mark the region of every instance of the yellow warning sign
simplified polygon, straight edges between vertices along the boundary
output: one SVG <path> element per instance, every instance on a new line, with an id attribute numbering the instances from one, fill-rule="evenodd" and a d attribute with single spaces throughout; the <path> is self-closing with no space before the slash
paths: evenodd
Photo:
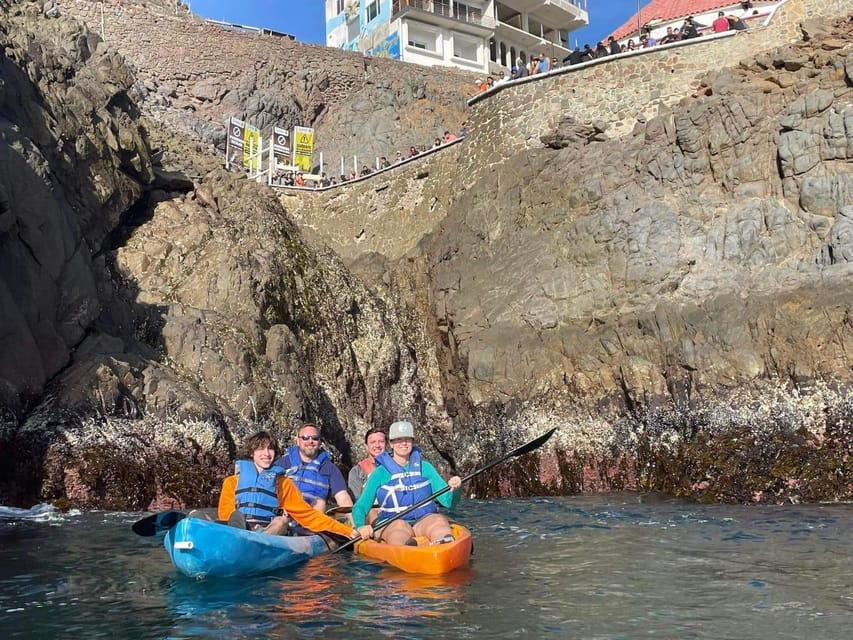
<path id="1" fill-rule="evenodd" d="M 314 144 L 314 129 L 305 127 L 294 127 L 294 148 L 293 163 L 302 170 L 307 172 L 311 170 Z"/>

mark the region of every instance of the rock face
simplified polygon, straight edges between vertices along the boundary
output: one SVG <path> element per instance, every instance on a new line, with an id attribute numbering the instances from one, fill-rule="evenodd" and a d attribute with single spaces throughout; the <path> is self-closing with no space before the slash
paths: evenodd
<path id="1" fill-rule="evenodd" d="M 104 3 L 125 25 L 153 24 L 127 58 L 67 13 L 91 19 L 92 2 L 61 3 L 64 16 L 46 19 L 38 2 L 0 0 L 0 155 L 7 170 L 0 172 L 0 502 L 25 504 L 39 498 L 110 510 L 210 504 L 243 436 L 264 425 L 286 439 L 289 426 L 305 419 L 322 423 L 328 447 L 345 467 L 359 457 L 364 430 L 406 415 L 418 422 L 427 456 L 461 472 L 470 470 L 552 426 L 562 427 L 545 456 L 525 458 L 471 486 L 475 495 L 524 495 L 627 488 L 657 489 L 706 500 L 807 500 L 853 498 L 850 380 L 853 133 L 850 18 L 808 23 L 808 39 L 761 53 L 730 69 L 705 74 L 681 100 L 622 135 L 603 119 L 588 122 L 568 113 L 547 132 L 501 149 L 499 137 L 522 126 L 508 119 L 525 95 L 506 92 L 504 109 L 473 107 L 466 141 L 377 178 L 334 191 L 283 196 L 221 169 L 207 150 L 230 106 L 316 124 L 327 139 L 349 139 L 355 111 L 413 117 L 420 107 L 449 109 L 465 87 L 462 76 L 423 70 L 379 78 L 391 61 L 372 61 L 374 80 L 358 83 L 343 71 L 324 81 L 315 67 L 282 71 L 273 55 L 256 65 L 236 56 L 221 75 L 180 70 L 181 49 L 212 28 L 155 3 Z M 252 59 L 255 37 L 229 33 L 222 45 Z M 182 35 L 176 54 L 152 58 L 150 51 L 171 42 L 162 25 Z M 389 144 L 393 131 L 377 132 Z"/>
<path id="2" fill-rule="evenodd" d="M 353 155 L 370 165 L 380 156 L 394 157 L 396 150 L 406 150 L 412 145 L 428 145 L 446 130 L 458 131 L 465 116 L 465 99 L 475 92 L 474 75 L 450 69 L 430 69 L 379 58 L 364 58 L 362 54 L 297 43 L 287 38 L 250 34 L 207 23 L 170 0 L 59 0 L 60 11 L 83 20 L 123 54 L 138 73 L 133 95 L 139 99 L 141 108 L 176 131 L 188 132 L 203 142 L 215 145 L 224 156 L 225 124 L 229 116 L 239 117 L 269 134 L 271 125 L 317 127 L 316 146 L 334 172 L 338 172 L 341 156 L 351 169 Z"/>
<path id="3" fill-rule="evenodd" d="M 0 230 L 3 248 L 0 269 L 0 320 L 4 336 L 4 352 L 0 361 L 0 402 L 15 411 L 44 392 L 44 383 L 66 366 L 100 312 L 97 280 L 93 266 L 102 259 L 96 252 L 127 210 L 138 201 L 144 185 L 153 181 L 154 176 L 137 109 L 126 93 L 134 81 L 122 58 L 81 25 L 67 20 L 39 20 L 40 9 L 31 3 L 2 4 L 4 55 L 2 59 L 0 154 L 4 169 L 0 184 Z M 44 32 L 37 41 L 24 25 L 38 19 Z"/>
<path id="4" fill-rule="evenodd" d="M 591 474 L 583 456 L 569 456 L 560 469 L 564 489 L 637 485 L 714 499 L 798 499 L 833 485 L 832 495 L 850 495 L 849 435 L 843 425 L 848 410 L 851 288 L 848 248 L 851 98 L 850 49 L 837 46 L 850 37 L 850 17 L 812 29 L 812 39 L 774 48 L 734 67 L 701 75 L 679 103 L 637 123 L 631 133 L 612 138 L 606 121 L 581 122 L 570 114 L 536 139 L 542 120 L 531 121 L 526 104 L 541 104 L 546 112 L 579 80 L 557 78 L 506 89 L 473 109 L 471 135 L 456 149 L 397 174 L 381 193 L 369 185 L 337 194 L 302 199 L 299 225 L 312 228 L 356 266 L 373 250 L 394 258 L 417 253 L 428 257 L 429 287 L 411 297 L 430 298 L 446 359 L 461 373 L 447 384 L 462 384 L 454 396 L 466 398 L 483 423 L 512 423 L 516 430 L 559 423 L 567 451 L 597 450 L 601 461 Z M 786 465 L 791 484 L 746 463 L 732 490 L 714 465 L 733 456 L 734 435 L 720 451 L 701 455 L 708 470 L 698 471 L 696 433 L 780 433 L 779 446 L 802 427 L 826 447 L 792 445 L 803 459 Z M 671 50 L 630 61 L 629 69 L 655 69 Z M 682 67 L 695 68 L 697 60 L 686 46 L 679 53 Z M 608 84 L 584 89 L 611 104 Z M 599 76 L 619 75 L 620 61 L 599 66 Z M 612 446 L 642 465 L 602 454 Z M 703 43 L 705 60 L 710 46 L 731 47 L 730 42 Z M 431 226 L 430 234 L 416 235 L 419 226 Z"/>
<path id="5" fill-rule="evenodd" d="M 134 80 L 120 56 L 75 20 L 43 18 L 40 3 L 0 2 L 3 18 L 3 142 L 2 211 L 2 311 L 4 347 L 0 356 L 0 386 L 4 411 L 2 501 L 65 497 L 74 505 L 140 509 L 157 504 L 209 503 L 249 424 L 275 422 L 284 433 L 292 421 L 313 419 L 324 425 L 328 446 L 348 462 L 353 456 L 349 446 L 368 425 L 388 423 L 399 411 L 419 416 L 422 395 L 414 361 L 392 307 L 353 278 L 331 252 L 308 249 L 272 192 L 239 177 L 214 170 L 196 185 L 152 165 L 149 143 L 129 94 Z M 177 157 L 185 167 L 193 144 L 150 124 L 165 159 Z M 210 164 L 196 154 L 195 168 Z M 201 466 L 187 474 L 186 464 Z"/>

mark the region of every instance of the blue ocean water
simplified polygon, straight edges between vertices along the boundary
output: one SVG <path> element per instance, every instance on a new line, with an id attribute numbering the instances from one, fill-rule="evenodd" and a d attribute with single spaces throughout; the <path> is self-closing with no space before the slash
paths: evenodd
<path id="1" fill-rule="evenodd" d="M 24 512 L 0 507 L 0 617 L 5 638 L 382 638 L 436 640 L 463 638 L 576 638 L 605 639 L 656 638 L 842 640 L 853 630 L 853 505 L 703 506 L 628 493 L 602 496 L 465 502 L 451 515 L 471 528 L 476 542 L 471 566 L 439 577 L 409 575 L 346 553 L 316 558 L 304 565 L 273 575 L 240 580 L 195 581 L 176 574 L 158 538 L 138 538 L 129 526 L 144 514 L 98 512 L 58 514 L 46 507 Z"/>

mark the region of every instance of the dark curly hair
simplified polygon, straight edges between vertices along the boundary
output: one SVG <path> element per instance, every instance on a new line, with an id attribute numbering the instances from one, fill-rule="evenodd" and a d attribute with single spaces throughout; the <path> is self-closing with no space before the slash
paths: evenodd
<path id="1" fill-rule="evenodd" d="M 270 432 L 264 430 L 256 433 L 248 437 L 244 443 L 244 453 L 248 459 L 252 459 L 255 450 L 267 446 L 272 449 L 278 454 L 281 450 L 277 440 Z"/>

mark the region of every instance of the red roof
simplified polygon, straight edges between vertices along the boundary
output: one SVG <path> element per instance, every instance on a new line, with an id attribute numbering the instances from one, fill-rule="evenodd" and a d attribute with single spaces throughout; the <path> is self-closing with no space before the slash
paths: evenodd
<path id="1" fill-rule="evenodd" d="M 740 8 L 740 2 L 713 0 L 653 0 L 640 10 L 640 26 L 653 21 L 661 21 L 668 22 L 718 9 L 729 7 Z M 612 35 L 617 41 L 637 33 L 637 17 L 635 13 L 627 22 L 613 32 Z"/>

